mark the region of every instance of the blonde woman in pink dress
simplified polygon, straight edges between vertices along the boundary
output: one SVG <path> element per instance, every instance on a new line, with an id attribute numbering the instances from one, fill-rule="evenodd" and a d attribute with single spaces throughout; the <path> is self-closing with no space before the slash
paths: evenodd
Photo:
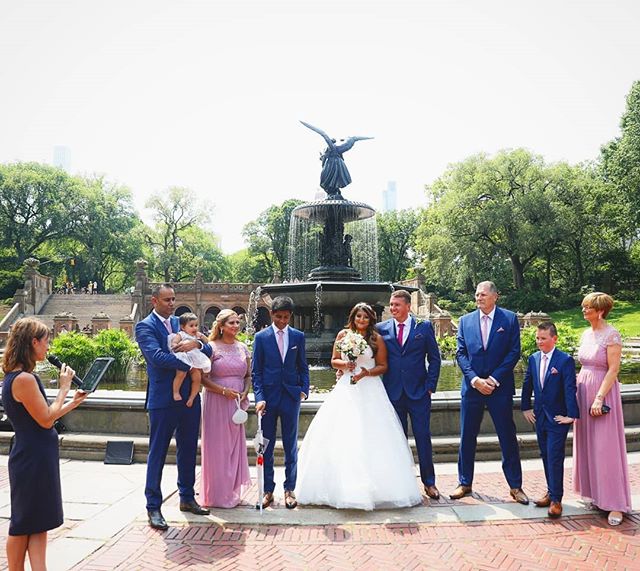
<path id="1" fill-rule="evenodd" d="M 251 484 L 246 446 L 245 425 L 232 423 L 232 417 L 237 408 L 236 399 L 240 398 L 241 407 L 246 410 L 249 404 L 247 396 L 250 387 L 251 373 L 250 354 L 247 346 L 235 339 L 240 327 L 240 317 L 232 310 L 225 309 L 218 314 L 209 338 L 213 351 L 211 372 L 203 377 L 204 392 L 202 408 L 201 457 L 201 504 L 212 507 L 231 508 L 239 504 L 243 495 Z"/>
<path id="2" fill-rule="evenodd" d="M 577 378 L 577 397 L 580 414 L 574 425 L 573 468 L 573 483 L 575 491 L 594 506 L 609 512 L 608 523 L 613 526 L 622 523 L 623 513 L 631 511 L 631 498 L 620 387 L 617 377 L 620 367 L 622 343 L 620 333 L 605 321 L 613 305 L 613 299 L 605 293 L 595 292 L 586 296 L 582 303 L 583 316 L 591 325 L 582 335 L 578 355 L 582 367 Z M 606 412 L 605 404 L 611 410 Z"/>

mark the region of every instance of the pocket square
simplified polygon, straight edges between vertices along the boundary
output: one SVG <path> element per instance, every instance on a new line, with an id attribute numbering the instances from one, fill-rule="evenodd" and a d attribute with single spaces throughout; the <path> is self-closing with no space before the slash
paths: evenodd
<path id="1" fill-rule="evenodd" d="M 416 334 L 415 339 L 418 339 L 424 337 L 423 334 Z"/>
<path id="2" fill-rule="evenodd" d="M 553 374 L 558 374 L 558 370 L 554 367 L 552 367 L 550 373 Z"/>
<path id="3" fill-rule="evenodd" d="M 291 350 L 297 350 L 297 346 L 294 346 L 289 349 Z"/>
<path id="4" fill-rule="evenodd" d="M 504 332 L 504 328 L 502 327 L 501 327 L 497 329 L 497 333 Z"/>

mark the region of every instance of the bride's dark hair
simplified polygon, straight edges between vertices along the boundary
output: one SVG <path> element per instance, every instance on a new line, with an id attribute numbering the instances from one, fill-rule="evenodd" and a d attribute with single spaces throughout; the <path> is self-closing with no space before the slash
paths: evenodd
<path id="1" fill-rule="evenodd" d="M 376 313 L 371 306 L 363 302 L 362 302 L 355 305 L 349 313 L 348 320 L 345 328 L 353 331 L 357 331 L 355 320 L 357 313 L 360 311 L 364 312 L 369 318 L 369 323 L 364 338 L 372 349 L 374 357 L 377 351 L 377 342 L 378 334 L 375 328 L 375 325 L 377 321 Z"/>

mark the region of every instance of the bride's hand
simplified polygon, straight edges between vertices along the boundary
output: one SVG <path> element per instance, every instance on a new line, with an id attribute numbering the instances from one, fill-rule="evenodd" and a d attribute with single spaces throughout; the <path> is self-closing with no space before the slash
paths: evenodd
<path id="1" fill-rule="evenodd" d="M 369 375 L 369 371 L 365 368 L 363 367 L 360 372 L 352 377 L 353 382 L 357 382 L 363 378 Z"/>
<path id="2" fill-rule="evenodd" d="M 348 360 L 347 362 L 346 360 L 345 370 L 348 371 L 353 372 L 355 369 L 356 365 L 355 361 L 352 361 Z"/>

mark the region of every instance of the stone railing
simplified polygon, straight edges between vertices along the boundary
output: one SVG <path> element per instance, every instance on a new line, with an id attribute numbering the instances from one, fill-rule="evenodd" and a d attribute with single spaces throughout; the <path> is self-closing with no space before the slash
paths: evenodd
<path id="1" fill-rule="evenodd" d="M 0 346 L 4 346 L 5 343 L 8 336 L 11 324 L 20 316 L 20 303 L 15 303 L 9 311 L 0 322 Z"/>

